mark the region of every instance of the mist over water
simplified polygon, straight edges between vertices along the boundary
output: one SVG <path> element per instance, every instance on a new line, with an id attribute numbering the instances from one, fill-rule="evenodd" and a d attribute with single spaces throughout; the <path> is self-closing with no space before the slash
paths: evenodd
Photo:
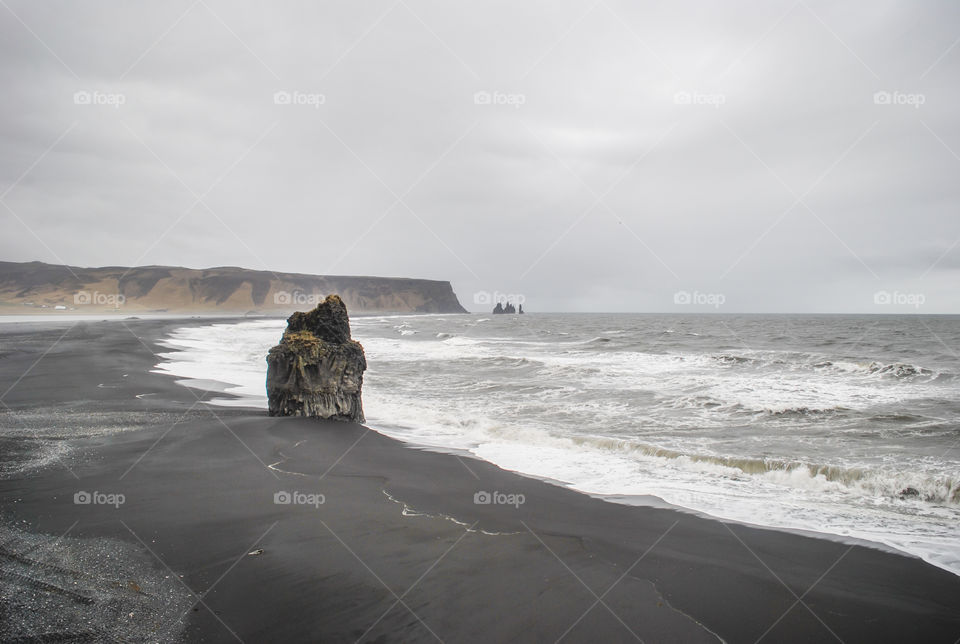
<path id="1" fill-rule="evenodd" d="M 369 366 L 364 382 L 364 404 L 369 426 L 412 443 L 465 450 L 508 469 L 556 480 L 584 492 L 613 496 L 656 495 L 674 504 L 720 517 L 775 527 L 812 530 L 882 542 L 960 574 L 960 359 L 950 348 L 960 346 L 960 318 L 953 316 L 782 316 L 589 314 L 530 314 L 523 316 L 439 315 L 353 318 L 353 336 L 364 344 Z M 168 354 L 158 369 L 194 381 L 193 385 L 216 389 L 219 382 L 240 399 L 219 399 L 217 403 L 265 406 L 265 352 L 277 342 L 286 324 L 280 319 L 177 329 L 168 342 L 183 351 Z"/>

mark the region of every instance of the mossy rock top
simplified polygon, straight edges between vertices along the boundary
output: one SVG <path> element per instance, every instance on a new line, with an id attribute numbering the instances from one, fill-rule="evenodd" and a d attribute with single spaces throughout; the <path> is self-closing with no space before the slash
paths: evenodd
<path id="1" fill-rule="evenodd" d="M 281 343 L 291 349 L 299 351 L 313 352 L 319 349 L 324 342 L 310 331 L 297 331 L 292 333 L 288 331 L 283 336 Z"/>
<path id="2" fill-rule="evenodd" d="M 285 336 L 304 333 L 310 334 L 322 341 L 338 344 L 349 342 L 351 337 L 351 333 L 346 306 L 338 295 L 332 294 L 311 311 L 307 312 L 296 312 L 288 318 Z"/>

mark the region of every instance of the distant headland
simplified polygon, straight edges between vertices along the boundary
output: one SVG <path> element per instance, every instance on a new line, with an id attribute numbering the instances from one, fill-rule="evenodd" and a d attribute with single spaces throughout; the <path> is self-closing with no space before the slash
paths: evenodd
<path id="1" fill-rule="evenodd" d="M 311 309 L 331 293 L 339 293 L 352 312 L 363 313 L 466 313 L 448 281 L 360 276 L 328 276 L 253 270 L 236 267 L 197 269 L 170 266 L 116 267 L 89 268 L 33 262 L 24 263 L 0 262 L 0 315 L 73 314 L 114 312 L 123 313 L 281 313 L 286 315 L 295 310 Z"/>

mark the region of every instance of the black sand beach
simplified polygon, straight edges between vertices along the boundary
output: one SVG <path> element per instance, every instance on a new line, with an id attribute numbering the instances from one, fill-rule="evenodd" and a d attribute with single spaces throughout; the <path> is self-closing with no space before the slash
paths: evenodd
<path id="1" fill-rule="evenodd" d="M 270 418 L 264 412 L 208 406 L 170 377 L 149 373 L 165 331 L 197 320 L 0 324 L 0 447 L 3 460 L 0 641 L 102 641 L 391 642 L 398 641 L 743 642 L 956 642 L 960 636 L 960 578 L 917 559 L 867 547 L 705 519 L 672 510 L 612 504 L 477 461 L 411 448 L 357 425 Z M 474 503 L 482 491 L 522 504 Z M 94 504 L 73 503 L 79 492 L 99 492 Z"/>

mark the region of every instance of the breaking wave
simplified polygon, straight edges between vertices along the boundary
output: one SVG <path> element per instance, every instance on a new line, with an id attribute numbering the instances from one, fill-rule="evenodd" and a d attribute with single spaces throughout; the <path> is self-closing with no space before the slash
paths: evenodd
<path id="1" fill-rule="evenodd" d="M 884 469 L 873 469 L 862 467 L 846 467 L 834 464 L 811 463 L 777 458 L 755 458 L 731 456 L 706 455 L 679 451 L 627 439 L 589 436 L 571 439 L 575 445 L 642 455 L 661 459 L 682 460 L 692 463 L 716 466 L 728 469 L 727 475 L 765 476 L 772 475 L 771 480 L 790 485 L 811 486 L 803 484 L 803 479 L 794 475 L 801 474 L 810 482 L 835 484 L 846 487 L 859 494 L 890 499 L 902 499 L 911 498 L 933 503 L 959 505 L 960 501 L 960 477 L 935 476 Z"/>

